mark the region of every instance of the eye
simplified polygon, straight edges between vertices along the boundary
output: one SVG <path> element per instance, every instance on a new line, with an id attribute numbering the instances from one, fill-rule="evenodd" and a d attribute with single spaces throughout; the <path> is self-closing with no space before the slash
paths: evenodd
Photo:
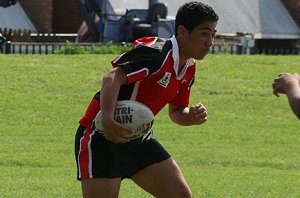
<path id="1" fill-rule="evenodd" d="M 209 35 L 209 33 L 205 32 L 201 32 L 200 35 L 202 37 L 208 37 Z"/>

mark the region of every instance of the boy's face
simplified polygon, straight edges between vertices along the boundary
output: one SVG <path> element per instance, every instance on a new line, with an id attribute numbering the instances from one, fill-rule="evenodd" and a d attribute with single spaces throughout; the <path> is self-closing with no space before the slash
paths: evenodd
<path id="1" fill-rule="evenodd" d="M 197 60 L 201 60 L 202 59 L 209 53 L 211 45 L 212 47 L 214 43 L 214 37 L 216 33 L 216 28 L 217 22 L 210 21 L 204 23 L 197 26 L 190 32 L 184 27 L 180 27 L 183 28 L 181 33 L 179 32 L 181 43 L 180 50 L 182 55 L 187 58 L 193 58 Z"/>

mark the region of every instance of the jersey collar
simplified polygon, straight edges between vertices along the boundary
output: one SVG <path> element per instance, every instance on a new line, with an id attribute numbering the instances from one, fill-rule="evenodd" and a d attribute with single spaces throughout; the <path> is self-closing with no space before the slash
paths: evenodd
<path id="1" fill-rule="evenodd" d="M 179 48 L 178 43 L 174 34 L 170 39 L 172 43 L 172 55 L 174 63 L 173 67 L 176 74 L 177 79 L 180 80 L 181 80 L 184 75 L 185 74 L 188 67 L 191 66 L 195 64 L 195 60 L 192 58 L 188 59 L 185 64 L 183 68 L 179 74 L 178 75 L 179 61 Z"/>

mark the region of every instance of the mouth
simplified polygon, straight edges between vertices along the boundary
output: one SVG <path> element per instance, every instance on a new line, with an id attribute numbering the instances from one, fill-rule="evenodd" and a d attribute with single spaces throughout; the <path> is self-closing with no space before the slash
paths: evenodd
<path id="1" fill-rule="evenodd" d="M 207 53 L 211 52 L 210 51 L 210 49 L 206 49 L 201 52 L 208 54 Z"/>

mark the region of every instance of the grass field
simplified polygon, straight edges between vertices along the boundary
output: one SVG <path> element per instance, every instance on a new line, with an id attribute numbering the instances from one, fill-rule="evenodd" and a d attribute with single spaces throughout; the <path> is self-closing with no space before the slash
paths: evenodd
<path id="1" fill-rule="evenodd" d="M 274 77 L 281 72 L 300 72 L 300 56 L 256 56 L 210 55 L 198 64 L 197 78 L 192 90 L 191 105 L 201 101 L 207 108 L 210 119 L 202 126 L 183 127 L 175 125 L 169 120 L 165 108 L 156 118 L 154 126 L 155 136 L 172 155 L 180 166 L 192 190 L 194 197 L 266 197 L 300 197 L 300 124 L 290 109 L 285 96 L 277 98 L 272 95 L 271 85 Z M 99 88 L 103 74 L 110 69 L 110 61 L 116 56 L 110 55 L 0 55 L 0 106 L 1 110 L 0 121 L 1 125 L 0 132 L 0 197 L 6 198 L 51 197 L 81 197 L 80 184 L 76 179 L 76 171 L 73 150 L 73 141 L 78 122 L 93 95 Z M 151 197 L 128 180 L 124 180 L 119 197 L 126 198 Z"/>

